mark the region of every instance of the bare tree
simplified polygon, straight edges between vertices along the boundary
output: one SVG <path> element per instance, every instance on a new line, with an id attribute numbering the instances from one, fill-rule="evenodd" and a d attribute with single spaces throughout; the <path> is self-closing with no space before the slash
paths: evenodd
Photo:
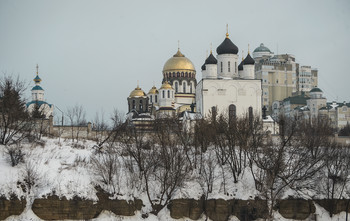
<path id="1" fill-rule="evenodd" d="M 79 139 L 79 135 L 83 127 L 86 126 L 87 123 L 85 117 L 85 112 L 82 106 L 77 104 L 75 106 L 67 108 L 66 116 L 67 115 L 71 128 L 71 135 L 72 141 L 76 140 L 77 143 Z"/>
<path id="2" fill-rule="evenodd" d="M 271 143 L 267 142 L 264 146 L 260 146 L 252 147 L 250 153 L 250 157 L 254 162 L 252 171 L 253 171 L 257 189 L 261 192 L 261 196 L 266 200 L 269 210 L 270 217 L 272 217 L 274 205 L 276 201 L 287 188 L 298 190 L 300 182 L 304 182 L 311 179 L 323 166 L 323 158 L 321 157 L 314 158 L 308 149 L 299 145 L 298 138 L 296 135 L 297 125 L 296 119 L 288 119 L 281 117 L 279 118 L 280 136 L 275 139 Z"/>
<path id="3" fill-rule="evenodd" d="M 153 210 L 152 213 L 156 214 L 169 203 L 172 198 L 175 191 L 182 187 L 188 176 L 189 166 L 188 160 L 186 158 L 184 149 L 177 142 L 172 133 L 173 124 L 171 123 L 172 119 L 161 119 L 156 121 L 154 136 L 150 137 L 155 145 L 152 145 L 150 149 L 147 153 L 150 154 L 146 159 L 143 175 L 145 182 L 145 187 L 148 198 Z"/>
<path id="4" fill-rule="evenodd" d="M 117 152 L 116 152 L 112 149 L 108 149 L 108 150 L 102 153 L 100 153 L 96 155 L 91 158 L 92 162 L 92 165 L 95 172 L 95 175 L 101 180 L 105 190 L 111 194 L 115 194 L 119 193 L 120 189 L 119 181 L 120 175 L 120 171 L 121 165 L 119 161 Z"/>

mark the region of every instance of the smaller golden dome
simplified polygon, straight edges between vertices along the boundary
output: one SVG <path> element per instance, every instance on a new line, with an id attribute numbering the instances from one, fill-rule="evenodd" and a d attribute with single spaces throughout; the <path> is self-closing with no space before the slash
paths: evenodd
<path id="1" fill-rule="evenodd" d="M 169 81 L 165 81 L 162 85 L 160 89 L 173 89 L 172 86 L 167 82 Z"/>
<path id="2" fill-rule="evenodd" d="M 154 86 L 153 86 L 148 93 L 149 94 L 158 94 L 158 91 L 156 87 Z"/>
<path id="3" fill-rule="evenodd" d="M 142 89 L 138 86 L 130 93 L 129 98 L 135 97 L 139 97 L 146 96 L 146 95 Z"/>

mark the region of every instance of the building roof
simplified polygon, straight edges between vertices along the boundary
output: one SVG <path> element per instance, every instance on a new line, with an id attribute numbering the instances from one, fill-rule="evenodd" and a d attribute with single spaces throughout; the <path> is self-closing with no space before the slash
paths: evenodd
<path id="1" fill-rule="evenodd" d="M 307 99 L 308 101 L 309 97 L 303 94 L 302 95 L 292 96 L 294 97 L 289 97 L 284 99 L 283 102 L 285 102 L 289 101 L 291 105 L 292 104 L 305 105 L 307 104 Z"/>
<path id="2" fill-rule="evenodd" d="M 146 96 L 146 95 L 142 89 L 138 86 L 130 93 L 129 98 L 135 97 L 139 97 Z"/>
<path id="3" fill-rule="evenodd" d="M 165 81 L 162 85 L 160 89 L 173 89 L 172 86 L 167 82 L 169 81 Z"/>
<path id="4" fill-rule="evenodd" d="M 156 87 L 154 86 L 149 90 L 148 94 L 158 94 L 158 91 Z"/>
<path id="5" fill-rule="evenodd" d="M 26 107 L 28 107 L 32 104 L 38 104 L 39 106 L 39 107 L 44 104 L 50 105 L 49 106 L 51 109 L 52 104 L 50 104 L 44 101 L 30 101 L 32 102 L 28 102 L 26 105 Z"/>
<path id="6" fill-rule="evenodd" d="M 238 52 L 238 48 L 228 37 L 228 33 L 227 35 L 223 42 L 217 47 L 216 51 L 219 55 L 224 54 L 237 54 Z"/>
<path id="7" fill-rule="evenodd" d="M 243 59 L 240 64 L 238 66 L 238 70 L 241 71 L 243 70 L 243 65 L 244 63 Z"/>
<path id="8" fill-rule="evenodd" d="M 260 46 L 255 49 L 254 52 L 270 52 L 271 54 L 271 52 L 267 47 L 266 48 L 262 42 L 260 45 Z"/>
<path id="9" fill-rule="evenodd" d="M 315 92 L 324 92 L 319 88 L 316 87 L 312 89 L 311 88 L 310 93 Z"/>
<path id="10" fill-rule="evenodd" d="M 205 64 L 217 64 L 217 59 L 213 56 L 212 51 L 209 56 L 205 61 Z"/>
<path id="11" fill-rule="evenodd" d="M 201 66 L 201 70 L 206 70 L 205 63 Z"/>
<path id="12" fill-rule="evenodd" d="M 175 55 L 169 59 L 168 59 L 163 68 L 163 72 L 170 71 L 180 71 L 182 70 L 195 71 L 195 68 L 192 62 L 181 53 L 179 49 Z"/>
<path id="13" fill-rule="evenodd" d="M 32 90 L 44 90 L 41 86 L 37 85 L 33 87 Z"/>
<path id="14" fill-rule="evenodd" d="M 245 59 L 244 60 L 243 66 L 244 65 L 254 65 L 255 64 L 255 60 L 251 57 L 249 53 L 248 53 Z"/>

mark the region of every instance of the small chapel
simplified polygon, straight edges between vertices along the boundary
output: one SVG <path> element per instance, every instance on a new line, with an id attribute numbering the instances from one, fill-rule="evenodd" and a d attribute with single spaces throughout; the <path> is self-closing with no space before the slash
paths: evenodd
<path id="1" fill-rule="evenodd" d="M 54 105 L 52 104 L 47 103 L 44 98 L 44 90 L 41 86 L 40 84 L 42 80 L 39 76 L 39 67 L 37 64 L 36 69 L 36 76 L 33 80 L 35 84 L 35 86 L 31 89 L 32 97 L 32 101 L 28 102 L 26 105 L 27 109 L 29 113 L 33 113 L 35 110 L 38 111 L 43 118 L 48 119 L 53 113 L 54 109 Z"/>

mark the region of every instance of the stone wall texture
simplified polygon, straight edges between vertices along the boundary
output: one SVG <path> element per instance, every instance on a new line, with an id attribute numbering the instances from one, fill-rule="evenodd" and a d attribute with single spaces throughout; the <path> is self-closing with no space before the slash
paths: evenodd
<path id="1" fill-rule="evenodd" d="M 33 212 L 40 218 L 46 220 L 61 220 L 65 219 L 78 220 L 86 220 L 95 218 L 100 214 L 102 210 L 109 210 L 117 215 L 126 216 L 130 216 L 134 215 L 136 210 L 141 210 L 143 203 L 139 198 L 132 201 L 112 199 L 105 193 L 100 190 L 97 194 L 99 201 L 95 202 L 77 197 L 69 200 L 55 196 L 50 196 L 40 199 L 35 199 L 32 206 Z M 195 220 L 199 219 L 203 214 L 214 221 L 224 221 L 233 215 L 242 221 L 247 221 L 267 218 L 268 212 L 266 201 L 260 199 L 250 200 L 242 200 L 234 199 L 230 200 L 216 199 L 205 200 L 202 198 L 198 200 L 190 199 L 176 199 L 171 201 L 167 207 L 170 212 L 170 216 L 175 219 L 188 218 Z M 287 199 L 278 201 L 275 208 L 284 218 L 298 220 L 307 219 L 310 215 L 315 213 L 315 207 L 314 202 L 323 207 L 332 214 L 336 214 L 346 210 L 350 212 L 349 206 L 350 200 L 320 200 Z M 0 220 L 3 220 L 12 215 L 18 215 L 22 213 L 27 205 L 24 199 L 20 200 L 14 197 L 10 200 L 0 197 Z"/>
<path id="2" fill-rule="evenodd" d="M 24 199 L 19 199 L 15 197 L 14 197 L 9 200 L 3 197 L 0 197 L 0 220 L 3 220 L 10 216 L 15 215 L 20 215 L 24 210 L 26 206 L 26 200 Z"/>

